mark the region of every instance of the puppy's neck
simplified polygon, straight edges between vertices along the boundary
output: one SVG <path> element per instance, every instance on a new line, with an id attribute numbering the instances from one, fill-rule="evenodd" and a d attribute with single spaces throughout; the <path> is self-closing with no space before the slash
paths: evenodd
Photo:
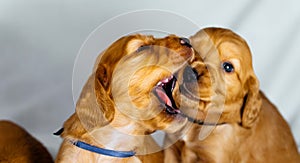
<path id="1" fill-rule="evenodd" d="M 115 117 L 110 124 L 94 130 L 88 133 L 90 140 L 92 137 L 92 141 L 97 143 L 99 146 L 110 149 L 121 151 L 134 151 L 138 154 L 146 154 L 153 150 L 154 151 L 160 148 L 157 144 L 152 138 L 147 129 L 138 122 L 131 119 L 118 111 L 115 112 Z"/>
<path id="2" fill-rule="evenodd" d="M 146 128 L 145 125 L 142 125 L 141 121 L 138 120 L 128 116 L 117 110 L 115 112 L 114 118 L 110 124 L 112 127 L 125 134 L 132 135 L 141 136 L 148 135 L 154 132 Z"/>

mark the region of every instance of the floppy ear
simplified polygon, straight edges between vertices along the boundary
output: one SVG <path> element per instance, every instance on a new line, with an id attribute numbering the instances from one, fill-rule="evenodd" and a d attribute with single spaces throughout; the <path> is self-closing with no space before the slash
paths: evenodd
<path id="1" fill-rule="evenodd" d="M 76 108 L 76 114 L 81 124 L 85 130 L 89 131 L 96 127 L 100 127 L 105 125 L 109 123 L 112 119 L 114 114 L 114 106 L 112 101 L 103 86 L 94 73 L 94 74 L 90 76 L 81 93 L 79 100 L 77 101 Z"/>
<path id="2" fill-rule="evenodd" d="M 108 71 L 105 67 L 100 65 L 95 75 L 96 75 L 94 81 L 94 92 L 98 108 L 101 109 L 102 112 L 106 120 L 110 122 L 113 118 L 115 109 L 114 107 L 114 103 L 111 97 L 109 87 L 111 79 L 111 75 L 107 73 Z"/>
<path id="3" fill-rule="evenodd" d="M 105 125 L 109 123 L 113 119 L 114 113 L 114 104 L 110 96 L 108 91 L 109 87 L 110 77 L 107 69 L 105 65 L 99 64 L 95 71 L 89 78 L 82 90 L 81 94 L 77 102 L 76 107 L 76 113 L 79 120 L 81 124 L 85 130 L 90 131 L 96 127 L 100 127 Z"/>
<path id="4" fill-rule="evenodd" d="M 95 75 L 95 87 L 97 84 L 101 84 L 101 85 L 106 91 L 108 88 L 109 84 L 110 80 L 109 82 L 110 77 L 108 73 L 109 73 L 108 70 L 107 66 L 104 64 L 99 64 L 96 70 Z M 101 83 L 96 83 L 99 82 Z"/>
<path id="5" fill-rule="evenodd" d="M 89 131 L 96 127 L 100 127 L 105 125 L 112 121 L 115 111 L 114 104 L 110 90 L 111 79 L 112 77 L 113 71 L 116 65 L 123 56 L 136 50 L 142 43 L 141 39 L 131 39 L 138 36 L 127 36 L 121 38 L 115 42 L 108 48 L 100 54 L 96 61 L 95 66 L 93 69 L 93 74 L 89 78 L 87 82 L 82 90 L 81 94 L 76 106 L 76 114 L 81 123 L 85 130 Z M 131 40 L 129 44 L 129 40 Z"/>
<path id="6" fill-rule="evenodd" d="M 251 128 L 254 124 L 254 123 L 258 118 L 261 108 L 262 102 L 261 97 L 259 91 L 259 83 L 256 77 L 255 76 L 251 76 L 246 82 L 246 89 L 248 89 L 248 91 L 245 97 L 244 98 L 244 105 L 241 111 L 242 117 L 242 126 L 246 128 Z"/>
<path id="7" fill-rule="evenodd" d="M 95 73 L 90 76 L 83 88 L 80 96 L 76 104 L 76 112 L 64 123 L 63 128 L 60 133 L 62 137 L 67 137 L 65 136 L 71 135 L 76 138 L 80 138 L 83 134 L 94 129 L 94 128 L 103 126 L 109 123 L 113 119 L 114 109 L 111 100 L 107 98 L 104 88 L 99 84 L 101 83 L 95 84 Z M 103 96 L 98 101 L 99 96 Z"/>

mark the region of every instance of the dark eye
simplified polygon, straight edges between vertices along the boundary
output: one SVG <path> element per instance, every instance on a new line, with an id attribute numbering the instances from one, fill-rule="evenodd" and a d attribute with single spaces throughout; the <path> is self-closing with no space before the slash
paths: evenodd
<path id="1" fill-rule="evenodd" d="M 140 46 L 137 50 L 137 52 L 140 52 L 144 50 L 149 49 L 150 46 L 146 45 L 142 46 Z"/>
<path id="2" fill-rule="evenodd" d="M 228 62 L 224 62 L 222 65 L 222 69 L 223 68 L 225 72 L 230 73 L 234 71 L 234 65 L 233 67 L 232 63 Z"/>

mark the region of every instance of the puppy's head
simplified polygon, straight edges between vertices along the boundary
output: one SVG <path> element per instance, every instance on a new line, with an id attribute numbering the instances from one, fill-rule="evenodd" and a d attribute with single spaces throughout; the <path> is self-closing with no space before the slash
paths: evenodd
<path id="1" fill-rule="evenodd" d="M 198 119 L 203 120 L 209 111 L 214 114 L 219 114 L 220 118 L 217 123 L 239 123 L 246 128 L 251 127 L 257 118 L 260 110 L 261 104 L 259 93 L 259 82 L 254 73 L 252 66 L 252 59 L 250 50 L 245 40 L 233 32 L 227 29 L 217 28 L 207 28 L 200 31 L 191 38 L 192 45 L 199 54 L 195 59 L 192 64 L 193 71 L 187 71 L 186 73 L 197 78 L 197 84 L 199 85 L 199 89 L 197 90 L 191 87 L 194 83 L 185 82 L 184 86 L 182 86 L 184 94 L 192 101 L 196 99 L 199 100 L 199 112 L 197 116 Z M 204 63 L 200 61 L 202 57 Z"/>
<path id="2" fill-rule="evenodd" d="M 87 109 L 81 109 L 85 107 L 78 107 L 77 113 L 81 119 L 84 118 L 84 123 L 88 123 L 86 127 L 94 127 L 103 123 L 98 121 L 104 118 L 109 122 L 116 117 L 116 111 L 120 115 L 128 117 L 133 121 L 138 122 L 151 131 L 158 130 L 175 130 L 183 125 L 186 119 L 179 115 L 180 111 L 177 106 L 180 101 L 175 94 L 179 91 L 179 87 L 176 81 L 176 77 L 179 73 L 183 73 L 183 69 L 187 66 L 188 61 L 192 60 L 194 56 L 193 50 L 187 39 L 178 37 L 173 35 L 163 38 L 155 38 L 151 36 L 137 35 L 126 36 L 116 41 L 106 50 L 98 58 L 94 69 L 94 73 L 90 79 L 93 79 L 95 99 L 98 105 Z M 91 96 L 84 92 L 85 96 Z"/>

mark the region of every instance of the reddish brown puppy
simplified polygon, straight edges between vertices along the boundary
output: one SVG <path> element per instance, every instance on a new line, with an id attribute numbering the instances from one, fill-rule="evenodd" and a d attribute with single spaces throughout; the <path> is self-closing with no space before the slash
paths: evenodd
<path id="1" fill-rule="evenodd" d="M 80 97 L 77 103 L 76 111 L 64 124 L 64 130 L 61 135 L 64 139 L 55 162 L 163 162 L 163 152 L 161 152 L 159 147 L 149 135 L 157 130 L 163 130 L 169 132 L 173 132 L 179 130 L 187 121 L 185 118 L 175 113 L 180 112 L 176 106 L 178 100 L 175 95 L 179 90 L 174 74 L 180 74 L 188 61 L 192 59 L 194 55 L 193 49 L 186 39 L 171 35 L 167 37 L 158 39 L 151 36 L 139 35 L 132 35 L 123 37 L 115 42 L 106 50 L 97 59 L 93 74 L 91 75 L 83 89 Z M 120 154 L 125 152 L 134 153 L 134 155 L 122 158 L 84 149 L 77 146 L 79 141 L 90 145 L 98 151 L 101 147 L 101 151 L 109 149 Z"/>
<path id="2" fill-rule="evenodd" d="M 53 161 L 52 157 L 51 156 L 43 145 L 37 140 L 28 133 L 22 128 L 15 124 L 9 121 L 3 121 L 5 120 L 1 121 L 0 122 L 0 162 L 17 163 L 30 163 L 35 162 L 52 163 Z"/>
<path id="3" fill-rule="evenodd" d="M 205 28 L 190 38 L 194 49 L 198 52 L 201 57 L 196 57 L 192 64 L 194 76 L 197 80 L 198 89 L 192 88 L 193 82 L 187 82 L 182 87 L 181 91 L 185 93 L 185 98 L 192 103 L 198 103 L 198 113 L 194 121 L 201 124 L 194 124 L 191 130 L 177 143 L 165 151 L 165 161 L 178 162 L 234 162 L 238 163 L 243 162 L 256 163 L 279 162 L 299 163 L 300 161 L 298 150 L 289 127 L 287 123 L 276 108 L 259 89 L 259 82 L 252 68 L 252 59 L 250 50 L 245 40 L 230 30 L 221 28 Z M 216 124 L 211 133 L 203 137 L 203 129 L 216 122 Z M 209 121 L 203 124 L 204 118 L 209 115 L 218 118 L 213 121 Z M 166 142 L 167 143 L 173 137 L 167 137 Z M 191 115 L 187 111 L 186 115 Z"/>

